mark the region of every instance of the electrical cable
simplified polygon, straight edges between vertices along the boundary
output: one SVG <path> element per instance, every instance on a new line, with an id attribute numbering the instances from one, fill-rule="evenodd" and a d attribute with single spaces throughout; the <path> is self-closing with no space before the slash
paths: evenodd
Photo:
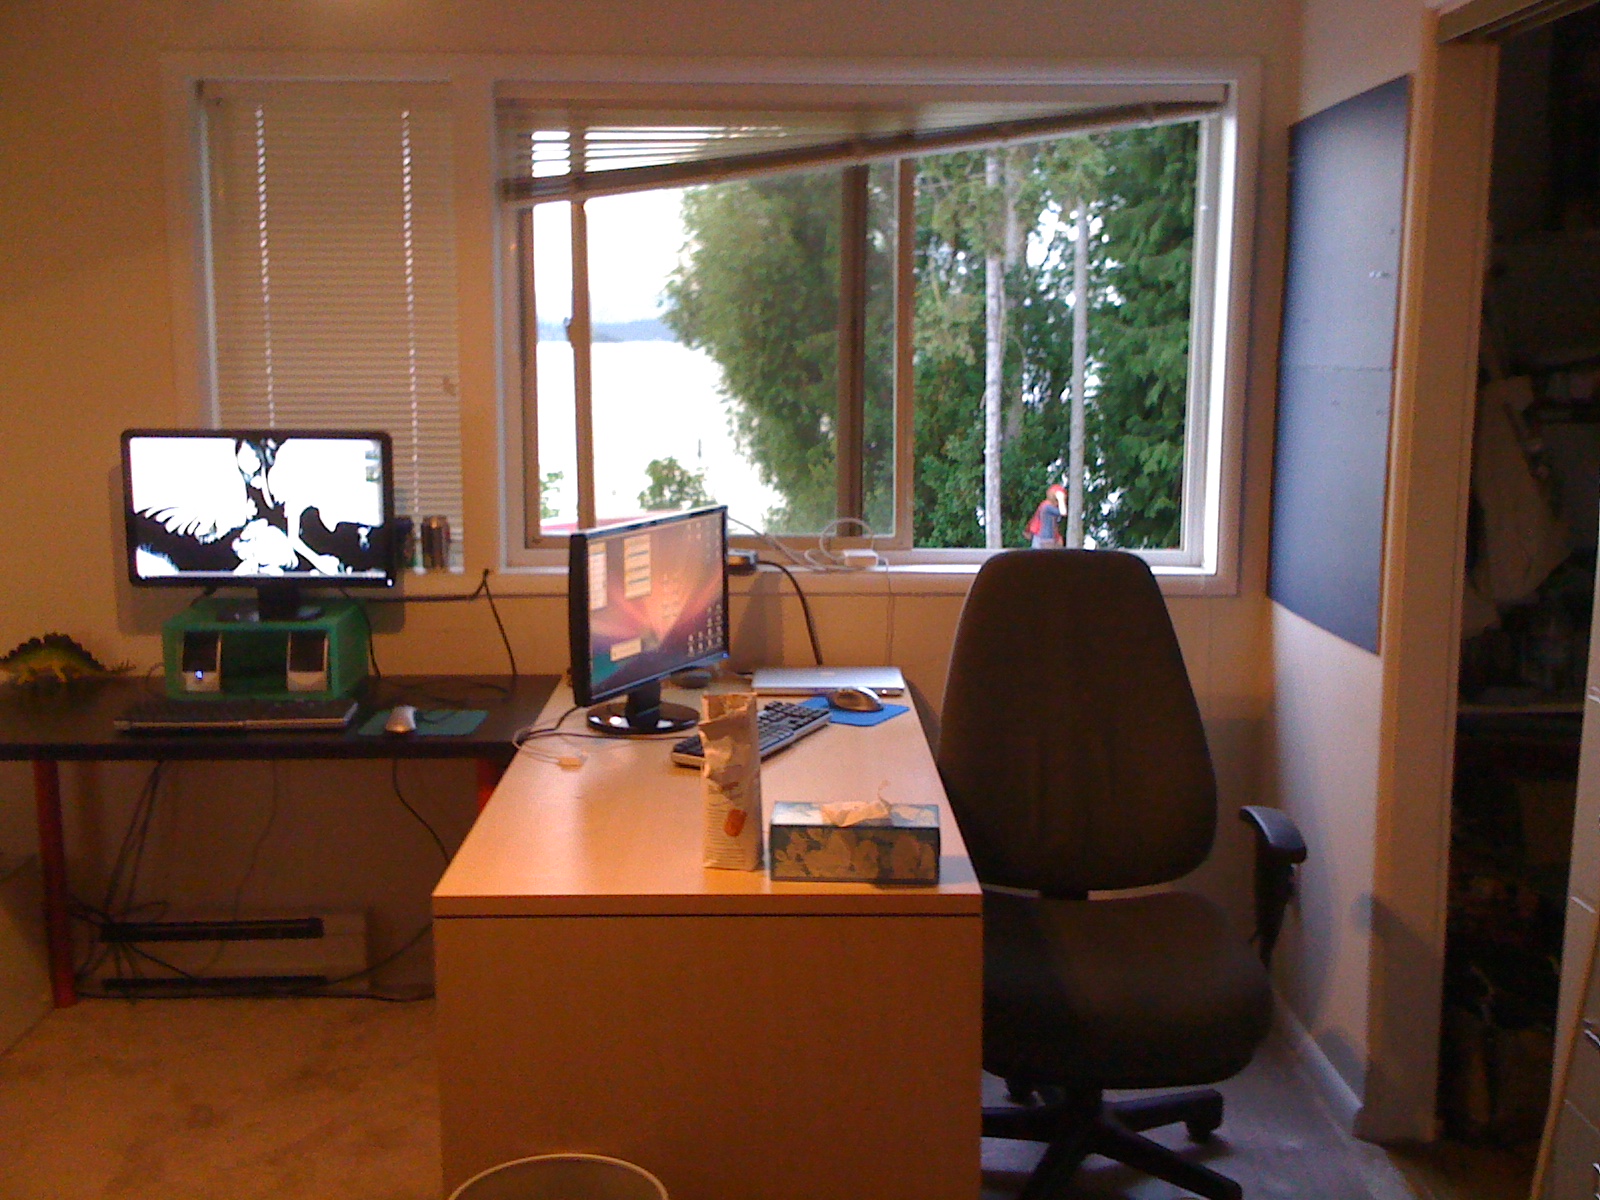
<path id="1" fill-rule="evenodd" d="M 480 589 L 488 603 L 507 655 L 510 668 L 510 675 L 513 685 L 518 680 L 519 674 L 514 652 L 504 624 L 498 611 L 494 596 L 489 586 L 490 571 L 485 567 L 480 584 Z"/>
<path id="2" fill-rule="evenodd" d="M 487 600 L 507 657 L 513 684 L 519 679 L 519 670 L 507 631 L 498 609 L 495 597 L 489 585 L 490 568 L 483 568 L 479 583 L 471 592 L 420 596 L 384 596 L 366 598 L 364 604 L 394 604 L 403 605 L 437 603 L 462 603 L 474 601 L 481 596 Z M 375 673 L 381 679 L 372 650 L 373 642 L 370 619 L 363 610 L 363 617 L 367 620 L 369 653 Z M 517 595 L 508 598 L 537 598 L 531 595 Z M 341 588 L 341 594 L 350 599 L 348 592 Z M 508 689 L 496 689 L 508 694 Z"/>
<path id="3" fill-rule="evenodd" d="M 852 517 L 840 517 L 828 522 L 818 536 L 817 549 L 805 551 L 806 564 L 816 569 L 827 571 L 854 571 L 860 569 L 850 564 L 845 557 L 834 552 L 832 542 L 845 527 L 857 527 L 860 536 L 870 542 L 878 536 L 874 527 L 865 520 Z M 885 561 L 873 549 L 874 567 Z"/>
<path id="4" fill-rule="evenodd" d="M 568 718 L 582 709 L 582 705 L 573 705 L 563 712 L 552 725 L 542 727 L 528 726 L 515 732 L 510 740 L 516 749 L 520 749 L 525 741 L 562 732 L 561 727 Z"/>
<path id="5" fill-rule="evenodd" d="M 781 571 L 792 584 L 800 602 L 814 658 L 815 664 L 820 667 L 824 664 L 814 620 L 807 596 L 793 572 L 783 564 L 768 559 L 757 559 L 757 566 L 767 566 Z"/>
<path id="6" fill-rule="evenodd" d="M 727 519 L 732 523 L 740 526 L 789 559 L 791 564 L 803 567 L 809 565 L 804 558 L 796 554 L 785 544 L 770 534 L 730 515 Z"/>
<path id="7" fill-rule="evenodd" d="M 895 661 L 893 650 L 895 629 L 896 605 L 897 597 L 893 587 L 893 573 L 888 562 L 880 558 L 887 597 L 885 665 L 893 665 Z"/>
<path id="8" fill-rule="evenodd" d="M 136 911 L 134 901 L 137 892 L 138 876 L 154 813 L 157 794 L 166 763 L 160 760 L 153 764 L 140 791 L 107 880 L 105 895 L 100 906 L 96 907 L 73 896 L 71 903 L 76 904 L 76 911 L 68 909 L 72 916 L 99 929 L 104 925 L 127 919 Z M 74 966 L 75 977 L 96 971 L 109 955 L 121 971 L 127 966 L 127 947 L 120 943 L 108 944 L 97 938 L 83 961 Z"/>
<path id="9" fill-rule="evenodd" d="M 157 761 L 152 767 L 141 790 L 107 883 L 106 895 L 100 907 L 103 912 L 116 915 L 123 915 L 130 910 L 137 887 L 137 879 L 161 778 L 166 766 L 165 761 Z M 130 872 L 126 898 L 119 903 L 119 894 L 123 889 L 123 875 L 125 870 Z"/>
<path id="10" fill-rule="evenodd" d="M 391 783 L 396 796 L 404 808 L 426 831 L 433 841 L 446 865 L 450 862 L 450 855 L 437 831 L 406 798 L 401 788 L 399 778 L 399 758 L 391 759 Z"/>
<path id="11" fill-rule="evenodd" d="M 252 844 L 244 871 L 235 887 L 229 909 L 229 922 L 237 922 L 240 918 L 244 891 L 256 868 L 261 849 L 274 827 L 279 811 L 279 760 L 271 760 L 268 764 L 270 774 L 269 803 L 267 818 Z M 207 962 L 197 969 L 196 974 L 205 974 L 213 968 L 226 951 L 227 943 L 220 940 Z"/>
<path id="12" fill-rule="evenodd" d="M 382 680 L 382 673 L 376 656 L 374 632 L 370 616 L 364 604 L 354 601 L 346 589 L 340 588 L 340 593 L 346 600 L 351 600 L 363 623 L 367 637 L 367 655 L 373 678 L 377 680 Z"/>
<path id="13" fill-rule="evenodd" d="M 260 985 L 248 992 L 219 988 L 198 972 L 187 971 L 135 942 L 97 942 L 74 971 L 81 997 L 136 1000 L 152 994 L 137 987 L 116 990 L 88 985 L 84 982 L 110 956 L 118 976 L 136 981 L 161 978 L 144 975 L 143 966 L 149 963 L 173 977 L 196 985 L 190 988 L 161 988 L 160 998 L 204 998 L 224 994 L 238 996 L 364 999 L 394 1003 L 407 1003 L 430 998 L 431 988 L 416 995 L 389 995 L 377 992 L 332 993 L 321 990 L 366 977 L 387 966 L 421 942 L 431 931 L 431 921 L 381 960 L 361 970 L 315 984 Z M 103 905 L 96 906 L 69 895 L 69 916 L 97 930 L 125 921 L 149 905 L 136 904 L 139 877 L 154 815 L 161 781 L 168 764 L 162 760 L 154 763 L 142 786 L 108 879 Z M 260 851 L 278 817 L 280 802 L 277 767 L 274 763 L 269 816 L 252 847 L 245 872 L 236 886 L 232 903 L 233 919 L 237 919 L 243 892 L 257 865 Z M 398 760 L 392 760 L 392 779 L 398 799 L 431 837 L 446 863 L 450 858 L 436 829 L 407 801 L 398 784 Z M 164 912 L 164 902 L 155 906 Z"/>

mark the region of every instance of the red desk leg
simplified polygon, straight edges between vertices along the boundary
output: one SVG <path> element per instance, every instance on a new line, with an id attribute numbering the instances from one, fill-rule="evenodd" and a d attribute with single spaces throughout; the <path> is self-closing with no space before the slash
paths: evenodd
<path id="1" fill-rule="evenodd" d="M 55 1007 L 68 1007 L 77 1002 L 73 964 L 58 763 L 53 760 L 34 760 L 36 811 L 44 894 L 44 911 L 50 972 Z"/>
<path id="2" fill-rule="evenodd" d="M 477 800 L 478 810 L 480 814 L 486 806 L 502 775 L 503 769 L 494 761 L 480 758 L 476 760 L 477 768 Z"/>

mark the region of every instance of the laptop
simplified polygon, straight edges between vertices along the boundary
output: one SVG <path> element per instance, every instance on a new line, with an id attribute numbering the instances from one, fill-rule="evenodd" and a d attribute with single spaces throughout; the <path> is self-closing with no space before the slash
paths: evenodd
<path id="1" fill-rule="evenodd" d="M 755 671 L 752 680 L 753 691 L 763 695 L 817 695 L 842 687 L 867 687 L 883 696 L 899 696 L 905 694 L 906 684 L 900 668 L 883 666 L 843 666 L 839 667 L 762 667 Z"/>

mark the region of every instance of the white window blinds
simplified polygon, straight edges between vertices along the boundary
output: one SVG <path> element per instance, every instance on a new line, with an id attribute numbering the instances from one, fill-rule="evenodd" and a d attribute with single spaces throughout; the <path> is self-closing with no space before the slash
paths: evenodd
<path id="1" fill-rule="evenodd" d="M 215 417 L 221 425 L 294 429 L 384 429 L 394 440 L 396 504 L 400 514 L 448 516 L 459 549 L 462 528 L 457 363 L 456 287 L 450 117 L 444 88 L 425 85 L 206 85 L 203 91 L 207 130 Z"/>
<path id="2" fill-rule="evenodd" d="M 522 96 L 500 96 L 498 103 L 502 196 L 512 202 L 570 200 L 788 171 L 885 161 L 931 153 L 1038 141 L 1072 134 L 1193 119 L 1216 112 L 1227 98 L 1221 85 L 1104 86 L 1086 96 L 978 101 L 967 100 L 879 99 L 879 107 L 844 107 L 827 111 L 634 108 L 581 103 L 558 104 Z"/>

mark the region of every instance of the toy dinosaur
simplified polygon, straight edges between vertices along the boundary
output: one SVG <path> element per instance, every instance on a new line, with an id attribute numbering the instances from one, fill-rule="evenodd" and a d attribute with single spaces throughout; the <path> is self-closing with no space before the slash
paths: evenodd
<path id="1" fill-rule="evenodd" d="M 63 685 L 85 680 L 105 678 L 129 670 L 132 664 L 125 663 L 107 667 L 71 637 L 61 633 L 49 633 L 21 643 L 0 659 L 0 679 L 18 686 L 36 687 L 51 682 Z"/>

